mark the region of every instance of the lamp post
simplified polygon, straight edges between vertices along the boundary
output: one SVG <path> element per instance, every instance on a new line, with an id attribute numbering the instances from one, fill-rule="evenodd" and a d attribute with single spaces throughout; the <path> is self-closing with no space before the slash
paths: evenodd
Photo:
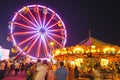
<path id="1" fill-rule="evenodd" d="M 52 59 L 53 57 L 52 52 L 54 49 L 54 45 L 56 44 L 52 41 L 48 44 L 50 44 L 50 58 L 52 63 Z"/>
<path id="2" fill-rule="evenodd" d="M 54 48 L 55 43 L 51 41 L 50 44 L 50 48 L 51 52 L 50 50 L 50 54 L 52 57 L 52 51 Z"/>

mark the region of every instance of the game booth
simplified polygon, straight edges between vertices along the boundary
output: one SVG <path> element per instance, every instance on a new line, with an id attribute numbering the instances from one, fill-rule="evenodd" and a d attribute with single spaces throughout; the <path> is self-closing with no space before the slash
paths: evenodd
<path id="1" fill-rule="evenodd" d="M 5 60 L 9 59 L 9 55 L 10 51 L 9 49 L 5 49 L 0 46 L 0 60 Z"/>

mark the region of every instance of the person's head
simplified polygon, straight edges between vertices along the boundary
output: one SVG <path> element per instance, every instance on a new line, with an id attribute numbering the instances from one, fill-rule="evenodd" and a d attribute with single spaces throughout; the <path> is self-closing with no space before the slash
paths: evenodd
<path id="1" fill-rule="evenodd" d="M 51 71 L 53 68 L 50 62 L 48 62 L 48 66 Z"/>
<path id="2" fill-rule="evenodd" d="M 37 62 L 41 62 L 40 58 L 39 60 L 38 58 Z"/>
<path id="3" fill-rule="evenodd" d="M 79 69 L 78 68 L 78 66 L 75 66 L 75 70 Z"/>
<path id="4" fill-rule="evenodd" d="M 47 64 L 47 60 L 43 60 L 43 64 Z"/>
<path id="5" fill-rule="evenodd" d="M 64 66 L 64 62 L 60 62 L 60 66 L 63 67 Z"/>

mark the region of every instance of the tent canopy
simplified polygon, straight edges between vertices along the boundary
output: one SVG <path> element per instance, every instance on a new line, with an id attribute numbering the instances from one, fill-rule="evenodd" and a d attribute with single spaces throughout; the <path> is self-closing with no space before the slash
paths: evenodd
<path id="1" fill-rule="evenodd" d="M 87 37 L 89 38 L 82 40 L 84 41 L 79 42 L 79 45 L 88 46 L 94 45 L 99 47 L 105 45 L 113 46 L 113 45 L 103 41 L 96 39 L 92 37 Z"/>

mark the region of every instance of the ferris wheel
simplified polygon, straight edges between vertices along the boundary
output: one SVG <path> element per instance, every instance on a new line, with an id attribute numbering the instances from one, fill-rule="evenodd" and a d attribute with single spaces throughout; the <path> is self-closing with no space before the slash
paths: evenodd
<path id="1" fill-rule="evenodd" d="M 36 58 L 48 58 L 51 54 L 51 50 L 54 48 L 59 48 L 65 46 L 67 38 L 67 35 L 66 28 L 62 20 L 57 13 L 55 13 L 52 9 L 45 7 L 47 6 L 37 5 L 29 5 L 27 6 L 26 6 L 16 12 L 15 13 L 12 19 L 9 24 L 10 26 L 10 34 L 13 44 L 14 47 L 17 48 L 18 51 L 23 53 L 24 55 L 28 55 L 29 57 Z M 51 45 L 52 42 L 55 45 Z"/>

